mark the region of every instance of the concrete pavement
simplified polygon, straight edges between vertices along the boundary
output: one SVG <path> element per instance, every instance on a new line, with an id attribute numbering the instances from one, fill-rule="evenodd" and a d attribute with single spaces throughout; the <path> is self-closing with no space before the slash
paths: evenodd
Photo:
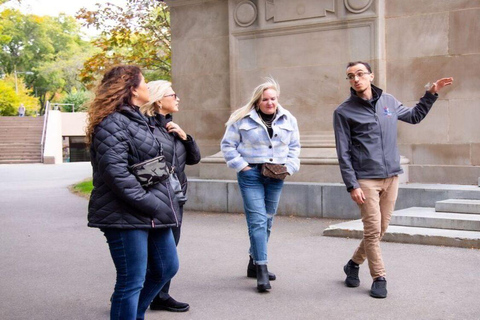
<path id="1" fill-rule="evenodd" d="M 261 295 L 255 291 L 255 280 L 246 278 L 248 238 L 243 214 L 216 214 L 201 212 L 186 212 L 179 249 L 181 267 L 172 284 L 171 293 L 176 299 L 190 303 L 191 309 L 188 313 L 147 312 L 147 319 L 409 319 L 480 319 L 480 272 L 480 250 L 392 243 L 383 243 L 382 247 L 386 263 L 389 295 L 387 299 L 377 300 L 369 297 L 368 293 L 371 283 L 366 264 L 360 270 L 361 284 L 359 288 L 346 288 L 343 284 L 344 276 L 342 268 L 353 252 L 359 240 L 323 237 L 322 232 L 329 224 L 339 222 L 335 220 L 288 217 L 276 217 L 270 244 L 270 270 L 277 274 L 278 279 L 272 282 L 272 291 Z M 69 163 L 60 165 L 0 165 L 0 319 L 108 319 L 109 299 L 115 281 L 115 273 L 104 238 L 99 230 L 86 227 L 87 200 L 69 192 L 67 186 L 91 176 L 91 169 L 89 163 Z"/>

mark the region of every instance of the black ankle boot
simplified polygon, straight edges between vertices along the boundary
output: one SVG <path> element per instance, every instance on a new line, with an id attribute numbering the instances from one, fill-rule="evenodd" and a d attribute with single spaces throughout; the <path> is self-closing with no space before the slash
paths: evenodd
<path id="1" fill-rule="evenodd" d="M 158 294 L 153 300 L 151 304 L 150 305 L 150 309 L 153 310 L 164 310 L 172 312 L 185 312 L 189 310 L 189 304 L 187 303 L 179 302 L 174 299 L 170 296 L 169 298 L 164 300 L 159 298 Z"/>
<path id="2" fill-rule="evenodd" d="M 257 277 L 257 290 L 260 292 L 264 292 L 271 288 L 270 282 L 269 281 L 267 265 L 256 265 Z"/>
<path id="3" fill-rule="evenodd" d="M 249 262 L 247 269 L 247 277 L 252 278 L 257 278 L 257 274 L 256 267 L 253 261 L 253 259 L 250 255 Z M 276 275 L 270 272 L 268 272 L 269 280 L 272 281 L 276 280 Z"/>

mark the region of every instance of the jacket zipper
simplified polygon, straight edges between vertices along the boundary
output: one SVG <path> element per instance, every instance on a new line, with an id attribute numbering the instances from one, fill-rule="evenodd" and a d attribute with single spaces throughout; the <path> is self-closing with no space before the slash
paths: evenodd
<path id="1" fill-rule="evenodd" d="M 384 145 L 383 137 L 381 124 L 379 120 L 378 116 L 376 112 L 377 107 L 375 104 L 374 112 L 374 116 L 377 123 L 378 123 L 380 136 L 381 142 L 382 154 L 382 158 L 385 170 L 386 176 L 388 176 L 388 169 L 387 169 L 385 156 Z"/>
<path id="2" fill-rule="evenodd" d="M 172 210 L 173 211 L 176 223 L 176 227 L 179 227 L 179 223 L 178 221 L 177 214 L 174 208 L 174 203 L 173 205 L 171 194 L 169 189 L 168 186 L 171 186 L 169 181 L 167 179 L 167 190 L 169 197 L 170 202 Z"/>

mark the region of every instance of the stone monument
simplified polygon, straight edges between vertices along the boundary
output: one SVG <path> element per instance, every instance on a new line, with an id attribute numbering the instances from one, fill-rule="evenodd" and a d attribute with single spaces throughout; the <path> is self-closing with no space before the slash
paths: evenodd
<path id="1" fill-rule="evenodd" d="M 472 67 L 480 62 L 480 28 L 478 21 L 480 1 L 384 0 L 170 0 L 172 28 L 172 51 L 173 83 L 182 100 L 182 110 L 175 118 L 198 140 L 203 156 L 200 166 L 190 169 L 190 174 L 206 179 L 229 179 L 235 177 L 233 170 L 227 169 L 219 150 L 219 145 L 229 114 L 247 101 L 252 90 L 268 76 L 274 77 L 281 85 L 280 103 L 298 118 L 302 147 L 301 157 L 302 169 L 289 181 L 341 182 L 336 156 L 332 124 L 333 110 L 349 95 L 349 84 L 345 77 L 346 62 L 359 60 L 368 61 L 374 70 L 376 85 L 391 93 L 408 106 L 414 105 L 422 95 L 426 83 L 444 76 L 453 76 L 457 82 L 446 93 L 441 95 L 432 112 L 418 127 L 399 125 L 399 141 L 405 173 L 402 181 L 469 184 L 476 184 L 480 171 L 480 126 L 476 125 L 479 114 L 478 104 L 480 79 Z M 462 112 L 468 112 L 477 116 L 470 117 Z"/>

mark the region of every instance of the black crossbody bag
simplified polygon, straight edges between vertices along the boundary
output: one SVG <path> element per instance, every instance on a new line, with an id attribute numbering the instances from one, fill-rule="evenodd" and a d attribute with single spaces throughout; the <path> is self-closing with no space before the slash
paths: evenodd
<path id="1" fill-rule="evenodd" d="M 158 141 L 154 134 L 150 131 L 148 123 L 145 122 L 147 129 L 150 133 L 156 142 L 159 146 L 160 150 L 157 157 L 138 163 L 128 167 L 130 171 L 136 178 L 144 188 L 149 187 L 164 181 L 169 178 L 170 174 L 174 170 L 168 167 L 165 157 L 163 153 L 163 148 L 162 144 Z M 138 114 L 139 112 L 137 109 L 136 111 Z"/>
<path id="2" fill-rule="evenodd" d="M 169 169 L 163 154 L 156 157 L 131 166 L 130 165 L 130 170 L 140 183 L 144 187 L 149 187 L 165 180 L 169 178 L 170 173 L 170 169 Z"/>

